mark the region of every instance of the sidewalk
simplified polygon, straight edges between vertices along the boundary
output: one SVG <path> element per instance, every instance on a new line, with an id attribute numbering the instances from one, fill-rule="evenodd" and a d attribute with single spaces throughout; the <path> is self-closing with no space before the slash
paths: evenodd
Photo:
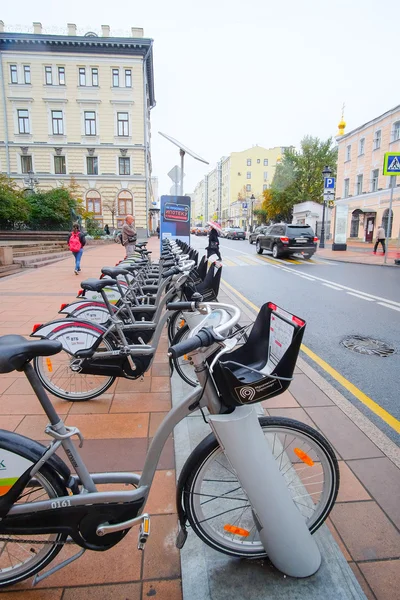
<path id="1" fill-rule="evenodd" d="M 387 259 L 387 264 L 384 263 L 384 256 L 380 245 L 376 256 L 373 252 L 374 244 L 355 242 L 350 242 L 347 246 L 347 251 L 332 251 L 330 243 L 325 245 L 328 246 L 325 249 L 317 248 L 317 256 L 321 258 L 338 262 L 343 262 L 382 266 L 387 266 L 396 267 L 395 259 L 400 259 L 400 250 L 396 245 L 392 244 L 389 247 Z"/>

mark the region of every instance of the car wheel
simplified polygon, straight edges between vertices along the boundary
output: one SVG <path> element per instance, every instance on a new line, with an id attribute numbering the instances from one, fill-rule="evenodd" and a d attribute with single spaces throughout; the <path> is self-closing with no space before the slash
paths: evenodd
<path id="1" fill-rule="evenodd" d="M 304 254 L 303 257 L 306 260 L 312 259 L 310 258 L 314 255 L 312 254 Z"/>
<path id="2" fill-rule="evenodd" d="M 272 254 L 273 258 L 279 258 L 280 256 L 279 250 L 277 245 L 275 243 L 272 248 Z"/>
<path id="3" fill-rule="evenodd" d="M 252 246 L 253 242 L 253 241 L 250 237 L 249 239 L 249 242 Z"/>
<path id="4" fill-rule="evenodd" d="M 256 243 L 256 250 L 258 254 L 263 254 L 263 248 L 262 248 L 259 240 L 257 240 Z"/>

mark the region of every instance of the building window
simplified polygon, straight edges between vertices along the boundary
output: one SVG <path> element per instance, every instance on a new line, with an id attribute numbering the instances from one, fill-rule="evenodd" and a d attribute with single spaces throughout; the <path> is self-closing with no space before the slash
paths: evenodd
<path id="1" fill-rule="evenodd" d="M 130 88 L 132 87 L 132 73 L 131 69 L 125 69 L 125 87 Z"/>
<path id="2" fill-rule="evenodd" d="M 260 159 L 257 159 L 257 164 L 260 164 Z"/>
<path id="3" fill-rule="evenodd" d="M 351 159 L 351 145 L 348 145 L 346 148 L 346 161 L 350 161 Z"/>
<path id="4" fill-rule="evenodd" d="M 127 191 L 121 191 L 118 196 L 118 214 L 122 216 L 124 215 L 133 214 L 133 198 L 131 193 Z"/>
<path id="5" fill-rule="evenodd" d="M 251 190 L 251 184 L 247 184 L 246 187 L 246 192 L 250 192 Z"/>
<path id="6" fill-rule="evenodd" d="M 45 69 L 45 81 L 46 85 L 52 85 L 52 67 L 50 66 L 46 66 Z"/>
<path id="7" fill-rule="evenodd" d="M 94 111 L 85 111 L 84 115 L 85 125 L 85 135 L 89 136 L 93 136 L 96 135 L 96 115 Z"/>
<path id="8" fill-rule="evenodd" d="M 79 68 L 79 86 L 86 86 L 86 69 L 84 68 Z"/>
<path id="9" fill-rule="evenodd" d="M 63 125 L 63 115 L 62 111 L 54 110 L 52 110 L 52 129 L 53 135 L 62 135 L 64 134 Z"/>
<path id="10" fill-rule="evenodd" d="M 115 87 L 119 87 L 119 69 L 112 69 L 112 86 Z"/>
<path id="11" fill-rule="evenodd" d="M 393 140 L 391 141 L 396 141 L 400 139 L 400 121 L 397 122 L 393 124 Z"/>
<path id="12" fill-rule="evenodd" d="M 251 179 L 251 173 L 249 170 L 247 173 L 247 179 Z"/>
<path id="13" fill-rule="evenodd" d="M 65 156 L 55 156 L 54 159 L 54 168 L 55 174 L 66 174 L 66 163 Z"/>
<path id="14" fill-rule="evenodd" d="M 378 183 L 379 173 L 379 169 L 377 169 L 372 171 L 371 186 L 371 192 L 374 192 L 378 190 Z"/>
<path id="15" fill-rule="evenodd" d="M 28 110 L 22 109 L 24 110 L 19 110 L 17 111 L 18 115 L 18 130 L 20 134 L 28 134 L 30 133 L 29 122 L 29 115 Z"/>
<path id="16" fill-rule="evenodd" d="M 126 112 L 119 112 L 117 114 L 118 136 L 128 136 L 129 134 L 129 122 L 128 113 Z"/>
<path id="17" fill-rule="evenodd" d="M 86 198 L 86 203 L 87 211 L 94 214 L 95 216 L 103 214 L 102 213 L 101 198 L 98 192 L 94 191 L 89 191 Z"/>
<path id="18" fill-rule="evenodd" d="M 263 184 L 263 191 L 266 191 L 268 189 L 268 185 L 267 184 Z"/>
<path id="19" fill-rule="evenodd" d="M 17 84 L 18 82 L 17 65 L 10 65 L 10 79 L 12 84 Z"/>
<path id="20" fill-rule="evenodd" d="M 350 180 L 348 178 L 344 180 L 344 190 L 343 194 L 344 198 L 348 198 L 349 196 L 349 184 Z"/>
<path id="21" fill-rule="evenodd" d="M 98 79 L 98 68 L 92 68 L 91 72 L 92 74 L 92 86 L 97 87 L 98 87 L 99 84 Z"/>
<path id="22" fill-rule="evenodd" d="M 59 85 L 65 85 L 65 68 L 63 67 L 58 67 L 58 81 Z"/>
<path id="23" fill-rule="evenodd" d="M 357 175 L 356 190 L 356 195 L 360 195 L 362 193 L 363 183 L 363 175 L 361 174 L 359 175 Z"/>
<path id="24" fill-rule="evenodd" d="M 31 75 L 30 66 L 28 65 L 24 65 L 23 69 L 24 73 L 24 83 L 27 84 L 31 84 Z"/>
<path id="25" fill-rule="evenodd" d="M 87 157 L 87 174 L 90 175 L 98 175 L 98 158 L 96 157 Z M 92 212 L 94 211 L 89 211 Z"/>
<path id="26" fill-rule="evenodd" d="M 268 178 L 268 172 L 265 171 L 263 174 L 264 181 L 266 181 Z"/>
<path id="27" fill-rule="evenodd" d="M 247 166 L 251 166 L 252 164 L 252 160 L 251 159 L 247 159 Z"/>
<path id="28" fill-rule="evenodd" d="M 357 210 L 353 211 L 351 219 L 350 233 L 350 237 L 358 238 L 359 228 L 359 220 L 360 212 L 357 208 Z"/>
<path id="29" fill-rule="evenodd" d="M 29 155 L 23 155 L 25 156 L 21 156 L 21 169 L 22 173 L 28 173 L 32 171 L 33 171 L 32 164 L 32 157 Z"/>
<path id="30" fill-rule="evenodd" d="M 375 132 L 375 134 L 373 147 L 374 151 L 375 149 L 379 149 L 381 145 L 381 130 L 379 130 Z"/>
<path id="31" fill-rule="evenodd" d="M 119 174 L 122 175 L 130 175 L 130 158 L 128 157 L 119 157 Z"/>
<path id="32" fill-rule="evenodd" d="M 391 218 L 390 229 L 388 232 L 389 211 L 388 207 L 384 212 L 382 218 L 382 226 L 384 229 L 388 239 L 392 237 L 393 213 L 393 211 L 391 211 Z"/>
<path id="33" fill-rule="evenodd" d="M 361 138 L 359 142 L 359 156 L 364 155 L 365 149 L 365 138 Z"/>
<path id="34" fill-rule="evenodd" d="M 268 159 L 264 159 L 263 164 L 265 165 L 263 166 L 268 166 Z"/>

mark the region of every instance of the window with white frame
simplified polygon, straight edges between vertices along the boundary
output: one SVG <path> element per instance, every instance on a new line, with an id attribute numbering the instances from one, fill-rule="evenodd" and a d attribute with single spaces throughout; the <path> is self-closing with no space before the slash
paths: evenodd
<path id="1" fill-rule="evenodd" d="M 351 145 L 348 145 L 346 148 L 346 161 L 350 161 L 351 159 Z"/>
<path id="2" fill-rule="evenodd" d="M 257 164 L 260 164 L 260 159 L 257 159 Z"/>
<path id="3" fill-rule="evenodd" d="M 93 190 L 87 193 L 86 202 L 87 211 L 94 214 L 95 216 L 97 215 L 101 215 L 102 213 L 101 198 L 99 193 Z"/>
<path id="4" fill-rule="evenodd" d="M 118 136 L 128 136 L 129 134 L 129 117 L 127 112 L 118 112 L 117 115 L 117 120 Z"/>
<path id="5" fill-rule="evenodd" d="M 364 155 L 365 151 L 365 138 L 361 138 L 359 141 L 359 156 Z"/>
<path id="6" fill-rule="evenodd" d="M 52 67 L 50 66 L 45 66 L 45 84 L 48 85 L 52 85 Z"/>
<path id="7" fill-rule="evenodd" d="M 118 214 L 122 216 L 132 214 L 133 212 L 133 196 L 129 191 L 125 190 L 126 191 L 121 191 L 118 195 Z"/>
<path id="8" fill-rule="evenodd" d="M 400 139 L 400 121 L 393 123 L 393 140 L 391 141 L 396 141 Z"/>
<path id="9" fill-rule="evenodd" d="M 63 112 L 59 110 L 53 110 L 51 111 L 52 121 L 52 131 L 53 135 L 63 135 L 64 133 L 63 122 Z"/>
<path id="10" fill-rule="evenodd" d="M 24 173 L 28 173 L 32 171 L 33 171 L 32 160 L 32 156 L 30 155 L 25 155 L 21 156 L 21 172 Z"/>
<path id="11" fill-rule="evenodd" d="M 84 113 L 85 129 L 85 135 L 88 136 L 95 136 L 96 134 L 96 115 L 94 111 L 85 111 Z"/>
<path id="12" fill-rule="evenodd" d="M 371 184 L 371 192 L 374 192 L 378 190 L 378 189 L 379 169 L 376 169 L 372 171 Z"/>
<path id="13" fill-rule="evenodd" d="M 24 83 L 27 84 L 31 84 L 31 76 L 30 65 L 24 65 L 23 67 L 24 79 Z"/>
<path id="14" fill-rule="evenodd" d="M 87 174 L 90 175 L 98 175 L 98 158 L 93 156 L 88 156 L 86 160 L 87 160 Z M 92 212 L 94 211 L 89 211 Z"/>
<path id="15" fill-rule="evenodd" d="M 263 166 L 268 166 L 268 159 L 264 159 L 263 164 L 265 165 Z"/>
<path id="16" fill-rule="evenodd" d="M 268 173 L 266 170 L 263 174 L 264 181 L 266 181 L 268 178 Z"/>
<path id="17" fill-rule="evenodd" d="M 247 184 L 246 187 L 246 192 L 250 192 L 251 190 L 251 184 Z"/>
<path id="18" fill-rule="evenodd" d="M 247 179 L 251 179 L 251 171 L 248 171 L 246 177 L 247 175 Z"/>
<path id="19" fill-rule="evenodd" d="M 113 70 L 112 68 L 112 86 L 115 87 L 119 87 L 119 69 L 114 68 Z"/>
<path id="20" fill-rule="evenodd" d="M 98 72 L 98 68 L 93 68 L 91 69 L 92 77 L 92 86 L 94 87 L 98 87 L 99 83 Z"/>
<path id="21" fill-rule="evenodd" d="M 247 159 L 247 166 L 251 166 L 252 164 L 252 160 L 251 159 Z"/>
<path id="22" fill-rule="evenodd" d="M 66 163 L 65 156 L 55 156 L 54 159 L 54 170 L 55 174 L 66 174 Z"/>
<path id="23" fill-rule="evenodd" d="M 58 67 L 58 84 L 62 86 L 65 85 L 65 67 L 60 67 L 62 66 Z"/>
<path id="24" fill-rule="evenodd" d="M 373 145 L 373 149 L 379 149 L 381 145 L 381 130 L 379 130 L 375 132 Z"/>
<path id="25" fill-rule="evenodd" d="M 128 157 L 119 157 L 119 174 L 122 175 L 130 175 L 130 158 Z"/>
<path id="26" fill-rule="evenodd" d="M 263 191 L 266 191 L 268 189 L 268 185 L 267 184 L 263 184 Z"/>
<path id="27" fill-rule="evenodd" d="M 350 182 L 349 178 L 346 178 L 344 181 L 344 189 L 343 194 L 344 198 L 350 197 L 349 196 L 349 184 Z"/>
<path id="28" fill-rule="evenodd" d="M 86 86 L 86 69 L 82 67 L 80 68 L 79 69 L 79 86 Z"/>
<path id="29" fill-rule="evenodd" d="M 17 65 L 10 65 L 10 80 L 12 84 L 17 84 L 18 82 L 18 76 L 17 69 Z"/>
<path id="30" fill-rule="evenodd" d="M 21 134 L 29 134 L 30 132 L 29 119 L 29 114 L 28 110 L 24 109 L 18 109 L 17 113 L 18 117 L 18 132 Z"/>
<path id="31" fill-rule="evenodd" d="M 360 195 L 362 193 L 363 185 L 363 174 L 359 174 L 358 176 L 357 174 L 356 185 L 356 195 Z"/>
<path id="32" fill-rule="evenodd" d="M 130 88 L 132 87 L 132 70 L 130 69 L 125 69 L 125 87 Z"/>

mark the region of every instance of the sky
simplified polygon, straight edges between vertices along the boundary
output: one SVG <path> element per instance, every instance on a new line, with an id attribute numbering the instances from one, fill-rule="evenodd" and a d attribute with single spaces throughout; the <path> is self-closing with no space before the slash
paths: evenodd
<path id="1" fill-rule="evenodd" d="M 158 134 L 159 130 L 177 139 L 209 162 L 210 166 L 186 157 L 184 192 L 189 193 L 222 156 L 257 145 L 266 147 L 298 145 L 305 134 L 325 138 L 336 135 L 343 102 L 348 132 L 400 103 L 400 83 L 396 21 L 386 11 L 391 7 L 373 0 L 283 0 L 276 2 L 269 0 L 151 0 L 147 2 L 120 0 L 107 1 L 69 0 L 63 3 L 46 0 L 20 0 L 2 4 L 0 16 L 9 32 L 14 24 L 22 31 L 34 21 L 41 22 L 45 30 L 54 27 L 66 28 L 68 22 L 86 30 L 98 30 L 102 24 L 109 24 L 112 32 L 130 31 L 130 27 L 143 27 L 145 37 L 154 38 L 155 93 L 157 104 L 151 114 L 153 175 L 159 177 L 159 194 L 168 194 L 172 184 L 167 174 L 179 161 L 179 150 Z"/>

